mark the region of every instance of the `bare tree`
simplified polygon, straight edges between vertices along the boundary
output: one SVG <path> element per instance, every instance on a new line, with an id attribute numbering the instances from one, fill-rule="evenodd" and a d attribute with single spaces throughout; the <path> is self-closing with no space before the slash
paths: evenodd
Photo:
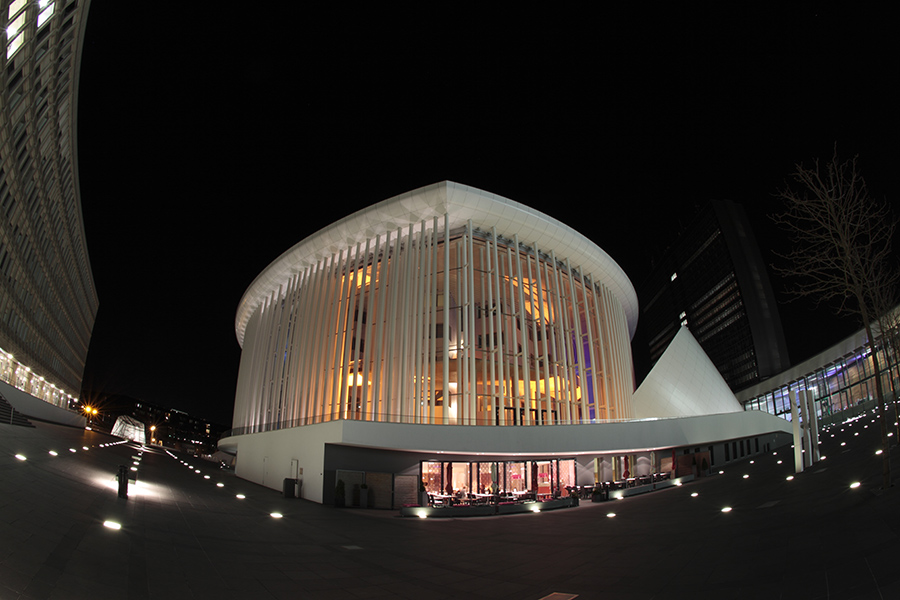
<path id="1" fill-rule="evenodd" d="M 793 280 L 788 290 L 796 297 L 810 297 L 817 303 L 836 301 L 838 314 L 853 314 L 859 317 L 866 331 L 867 343 L 872 359 L 878 407 L 881 414 L 883 489 L 890 487 L 891 479 L 884 395 L 880 364 L 873 332 L 879 316 L 885 310 L 883 298 L 893 296 L 899 279 L 890 246 L 896 223 L 889 206 L 870 197 L 857 165 L 857 158 L 842 162 L 835 151 L 832 159 L 823 165 L 816 159 L 811 167 L 797 164 L 788 184 L 776 194 L 785 202 L 786 211 L 773 217 L 775 222 L 785 230 L 791 241 L 791 250 L 782 256 L 788 264 L 783 267 L 775 266 L 775 270 Z"/>

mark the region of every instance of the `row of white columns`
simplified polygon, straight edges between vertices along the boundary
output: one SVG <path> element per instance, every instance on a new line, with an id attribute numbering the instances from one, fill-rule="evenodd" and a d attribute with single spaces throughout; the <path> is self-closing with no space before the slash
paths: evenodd
<path id="1" fill-rule="evenodd" d="M 524 248 L 517 238 L 503 242 L 492 229 L 490 235 L 475 231 L 470 221 L 462 231 L 450 232 L 446 214 L 441 229 L 438 217 L 389 232 L 321 258 L 272 291 L 247 323 L 236 398 L 235 427 L 266 428 L 341 419 L 443 424 L 544 424 L 585 422 L 589 420 L 630 418 L 631 360 L 627 321 L 621 304 L 604 285 L 551 255 L 542 257 L 538 247 Z"/>

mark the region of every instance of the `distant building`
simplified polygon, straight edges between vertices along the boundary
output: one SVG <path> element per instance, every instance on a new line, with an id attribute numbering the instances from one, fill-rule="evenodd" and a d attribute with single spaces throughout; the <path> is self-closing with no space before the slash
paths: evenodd
<path id="1" fill-rule="evenodd" d="M 639 336 L 648 352 L 651 364 L 655 364 L 682 326 L 687 326 L 733 391 L 741 390 L 789 367 L 787 348 L 775 299 L 762 257 L 742 207 L 730 201 L 713 201 L 701 210 L 689 226 L 665 252 L 639 290 L 642 305 Z"/>
<path id="2" fill-rule="evenodd" d="M 152 444 L 169 447 L 192 454 L 211 454 L 215 451 L 217 439 L 229 428 L 175 409 L 164 407 L 140 400 L 133 400 L 129 414 L 147 425 L 147 440 Z M 120 400 L 120 406 L 125 410 L 125 402 Z"/>
<path id="3" fill-rule="evenodd" d="M 12 388 L 6 396 L 21 412 L 52 420 L 65 420 L 68 412 L 60 409 L 60 418 L 22 393 L 63 409 L 80 394 L 83 372 L 98 305 L 84 234 L 77 168 L 76 118 L 81 51 L 89 0 L 0 1 L 0 24 L 4 33 L 0 57 L 0 381 Z"/>

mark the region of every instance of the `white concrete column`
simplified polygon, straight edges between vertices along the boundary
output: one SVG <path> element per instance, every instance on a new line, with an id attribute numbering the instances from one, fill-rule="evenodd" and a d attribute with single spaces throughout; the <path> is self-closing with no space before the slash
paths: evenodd
<path id="1" fill-rule="evenodd" d="M 466 236 L 467 256 L 465 271 L 467 279 L 467 305 L 469 317 L 467 335 L 468 342 L 467 346 L 468 370 L 469 381 L 468 386 L 469 418 L 469 425 L 477 425 L 477 381 L 476 358 L 476 325 L 475 302 L 474 265 L 475 260 L 474 245 L 474 233 L 472 221 L 467 222 Z"/>
<path id="2" fill-rule="evenodd" d="M 791 410 L 791 415 L 793 435 L 795 468 L 795 472 L 799 473 L 803 471 L 804 467 L 802 452 L 802 440 L 798 410 L 796 393 L 793 389 L 789 389 L 789 398 Z"/>
<path id="3" fill-rule="evenodd" d="M 516 273 L 516 278 L 518 287 L 520 330 L 522 335 L 522 358 L 523 374 L 522 378 L 524 385 L 524 425 L 532 425 L 531 412 L 530 367 L 528 360 L 529 349 L 528 346 L 527 321 L 525 307 L 524 289 L 523 291 L 524 281 L 522 275 L 522 263 L 521 250 L 517 234 L 514 239 L 515 247 Z"/>
<path id="4" fill-rule="evenodd" d="M 387 231 L 385 235 L 385 242 L 379 262 L 378 287 L 376 291 L 378 298 L 376 307 L 378 314 L 376 320 L 374 338 L 368 341 L 367 346 L 374 346 L 374 357 L 372 369 L 373 376 L 372 393 L 372 421 L 384 421 L 384 399 L 385 393 L 383 389 L 384 373 L 385 369 L 383 365 L 386 361 L 384 357 L 384 330 L 387 313 L 389 276 L 391 269 L 391 231 Z"/>
<path id="5" fill-rule="evenodd" d="M 816 410 L 815 401 L 812 391 L 807 389 L 805 392 L 807 404 L 807 411 L 810 427 L 810 464 L 818 462 L 820 458 L 818 432 L 818 418 Z"/>
<path id="6" fill-rule="evenodd" d="M 535 256 L 535 264 L 537 291 L 537 309 L 532 316 L 540 322 L 540 343 L 543 366 L 544 394 L 544 409 L 546 413 L 544 424 L 555 424 L 556 420 L 553 416 L 550 388 L 550 369 L 549 344 L 546 324 L 548 317 L 545 313 L 544 290 L 543 285 L 542 268 L 539 249 L 536 243 L 532 243 Z"/>
<path id="7" fill-rule="evenodd" d="M 436 380 L 437 364 L 437 307 L 438 303 L 437 288 L 438 275 L 437 271 L 438 259 L 438 219 L 434 216 L 432 225 L 429 272 L 430 276 L 429 298 L 431 315 L 430 322 L 430 354 L 429 359 L 430 371 L 429 400 L 428 398 L 429 410 L 428 424 L 437 424 L 436 411 L 437 379 Z"/>
<path id="8" fill-rule="evenodd" d="M 517 249 L 515 253 L 511 248 L 507 247 L 507 282 L 510 317 L 508 325 L 511 338 L 512 374 L 509 393 L 514 411 L 514 424 L 524 425 L 524 415 L 520 416 L 521 402 L 519 392 L 519 382 L 518 329 L 515 324 L 517 318 L 516 309 L 516 292 L 514 282 L 515 277 L 513 266 L 513 260 L 518 258 Z"/>
<path id="9" fill-rule="evenodd" d="M 373 367 L 371 363 L 373 356 L 372 349 L 377 339 L 373 335 L 373 326 L 377 320 L 375 299 L 378 294 L 379 287 L 378 283 L 379 269 L 382 265 L 380 258 L 380 247 L 381 235 L 376 235 L 374 250 L 371 256 L 371 262 L 370 279 L 368 287 L 368 307 L 366 311 L 367 317 L 365 327 L 363 359 L 360 371 L 363 383 L 362 406 L 363 420 L 372 420 L 375 399 L 372 380 L 373 376 Z M 367 251 L 367 261 L 369 260 Z"/>
<path id="10" fill-rule="evenodd" d="M 496 392 L 496 402 L 499 408 L 499 425 L 506 425 L 505 409 L 507 395 L 504 391 L 505 376 L 505 339 L 503 311 L 502 290 L 500 279 L 499 245 L 496 229 L 492 227 L 492 259 L 491 263 L 493 283 L 490 301 L 491 303 L 493 327 L 492 332 L 494 348 L 492 356 L 496 356 L 496 371 L 495 375 L 498 388 Z"/>
<path id="11" fill-rule="evenodd" d="M 442 359 L 443 379 L 442 383 L 443 389 L 442 416 L 443 424 L 448 424 L 451 404 L 450 388 L 449 349 L 451 319 L 450 318 L 450 241 L 449 216 L 445 212 L 444 219 L 444 236 L 443 285 L 442 295 L 443 299 L 442 321 L 443 325 L 443 340 Z"/>

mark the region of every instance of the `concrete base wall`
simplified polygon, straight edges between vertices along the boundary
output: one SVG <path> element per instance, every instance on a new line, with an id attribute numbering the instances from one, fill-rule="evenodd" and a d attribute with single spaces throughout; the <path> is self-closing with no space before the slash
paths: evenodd
<path id="1" fill-rule="evenodd" d="M 333 495 L 334 472 L 341 469 L 417 475 L 416 466 L 419 460 L 465 461 L 486 460 L 518 460 L 560 457 L 576 458 L 578 485 L 593 484 L 593 457 L 606 453 L 641 453 L 654 449 L 702 447 L 728 440 L 779 433 L 790 434 L 790 423 L 767 413 L 749 411 L 744 412 L 671 419 L 578 425 L 514 427 L 421 425 L 356 421 L 338 421 L 268 432 L 229 437 L 220 441 L 219 448 L 237 454 L 236 475 L 275 490 L 281 490 L 285 477 L 302 479 L 301 497 L 317 502 L 328 502 Z"/>
<path id="2" fill-rule="evenodd" d="M 87 421 L 83 415 L 55 406 L 18 389 L 0 380 L 0 391 L 14 409 L 26 416 L 45 421 L 77 427 L 84 427 Z"/>

